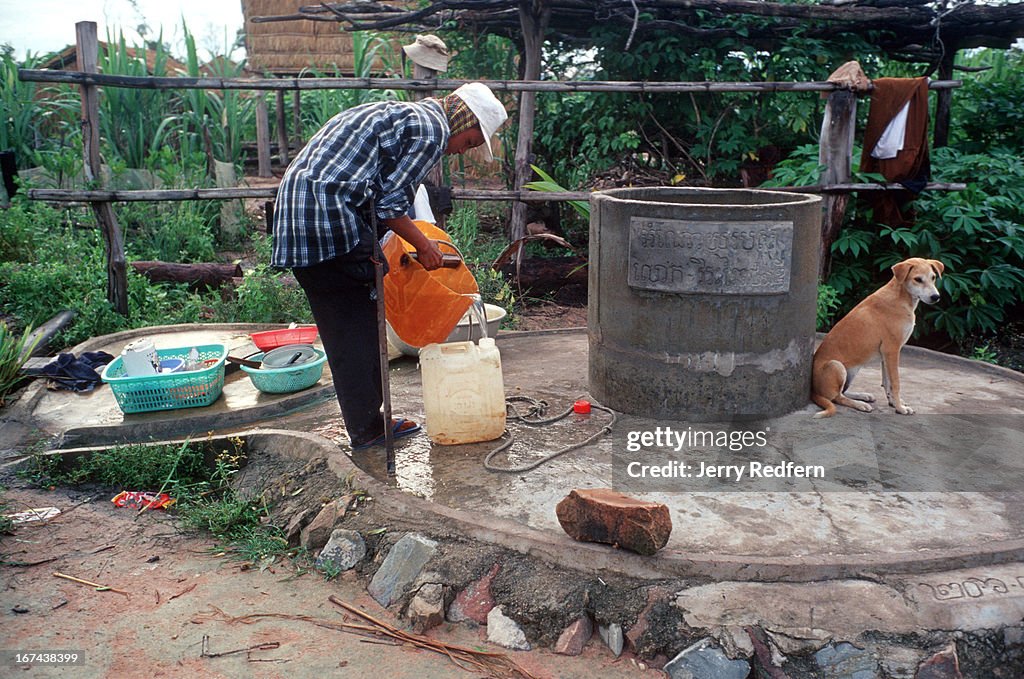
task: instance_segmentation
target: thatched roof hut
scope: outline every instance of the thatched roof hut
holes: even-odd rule
[[[48,70],[76,70],[77,45],[72,44],[40,63],[36,68]],[[154,76],[157,55],[154,49],[127,46],[126,50],[127,56],[133,59],[145,58],[148,73]],[[166,69],[166,75],[176,75],[178,71],[183,72],[187,70],[186,66],[169,55],[164,55],[164,61]],[[111,48],[118,49],[118,44],[112,44],[102,41],[98,41],[98,46],[101,53]]]
[[[253,23],[252,17],[297,14],[300,7],[309,5],[311,0],[241,0],[245,24],[245,39],[247,54],[247,69],[256,74],[295,75],[310,69],[331,72],[336,70],[342,75],[354,75],[355,67],[351,34],[346,32],[335,22],[299,20],[262,23]],[[380,3],[397,7],[407,9],[418,4],[413,1]],[[379,62],[374,67],[375,71],[381,67]]]

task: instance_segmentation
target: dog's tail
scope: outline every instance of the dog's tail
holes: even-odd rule
[[[815,419],[825,418],[833,416],[836,412],[835,404],[830,400],[816,393],[812,393],[811,400],[823,409],[823,410],[813,415]]]

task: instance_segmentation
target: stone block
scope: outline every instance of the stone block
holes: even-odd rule
[[[444,622],[444,586],[437,583],[429,583],[421,586],[409,604],[406,614],[412,628],[417,633],[422,633]]]
[[[491,591],[491,583],[501,569],[500,563],[495,563],[486,575],[471,584],[457,594],[455,599],[449,607],[447,616],[449,621],[456,622],[472,621],[482,625],[487,624],[487,617],[495,604]]]
[[[663,669],[671,679],[747,679],[750,672],[750,664],[744,659],[731,659],[721,650],[711,645],[711,639],[706,638],[697,642],[681,652],[665,665]]]
[[[340,571],[346,571],[351,569],[365,557],[367,552],[365,543],[361,535],[355,531],[340,528],[333,531],[327,543],[321,551],[316,560],[315,565],[319,570],[328,565]]]
[[[370,595],[381,605],[386,607],[402,596],[407,588],[412,584],[437,550],[437,543],[421,535],[407,534],[396,542],[374,575],[368,588]]]
[[[285,538],[287,539],[289,546],[296,546],[300,543],[301,533],[302,529],[307,525],[312,514],[312,510],[307,508],[295,514],[289,521],[285,530]]]
[[[664,504],[639,500],[607,488],[575,489],[556,506],[556,514],[560,524],[567,534],[577,540],[609,544],[645,555],[652,555],[666,545],[672,529],[671,517],[668,507]]]
[[[579,655],[591,637],[593,632],[593,625],[589,617],[585,615],[576,620],[564,629],[560,635],[553,648],[554,653],[573,656]]]
[[[600,637],[616,657],[620,656],[622,652],[624,644],[624,639],[622,627],[619,623],[611,623],[607,625],[599,625],[598,632]]]
[[[959,666],[955,643],[951,642],[948,646],[923,662],[918,668],[915,679],[963,679]]]
[[[515,621],[504,615],[501,606],[490,609],[487,618],[487,638],[491,642],[512,650],[530,650],[531,647],[523,631]]]
[[[837,679],[875,679],[878,675],[878,662],[874,655],[871,651],[859,648],[847,642],[842,642],[836,645],[830,644],[817,651],[814,656],[817,664],[828,676]]]
[[[314,552],[323,548],[329,540],[330,536],[336,525],[345,515],[349,498],[344,497],[325,504],[317,515],[301,532],[301,543],[309,552]]]

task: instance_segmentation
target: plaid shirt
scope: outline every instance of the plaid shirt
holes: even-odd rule
[[[390,219],[407,213],[417,187],[442,156],[449,138],[449,128],[445,115],[435,99],[415,103],[385,102],[360,105],[334,116],[308,143],[289,166],[279,187],[274,211],[272,265],[279,267],[305,267],[329,260],[352,250],[359,243],[360,211],[374,199],[378,219]]]

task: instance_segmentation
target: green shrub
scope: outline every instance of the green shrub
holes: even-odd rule
[[[695,183],[737,183],[742,163],[757,159],[760,148],[771,145],[787,150],[807,141],[817,131],[824,102],[806,93],[699,93],[603,93],[539,94],[535,141],[538,163],[570,186],[583,186],[610,167],[633,167],[685,176]],[[606,22],[593,27],[593,67],[585,67],[583,78],[632,81],[824,81],[831,69],[847,60],[850,54],[871,55],[871,47],[859,36],[836,34],[833,40],[812,39],[798,29],[771,54],[757,49],[746,37],[752,19],[725,16],[713,20],[721,26],[723,36],[710,44],[684,31],[649,31],[628,50],[622,50],[630,26]],[[577,64],[570,61],[559,65],[563,73],[579,77]],[[865,69],[873,72],[878,60],[860,56]]]
[[[10,224],[31,220],[35,225],[31,233],[39,233],[39,239],[32,251],[35,261],[22,259],[0,262],[0,306],[23,324],[39,325],[64,309],[76,310],[76,320],[69,331],[71,339],[86,339],[93,330],[101,330],[101,334],[124,329],[126,321],[113,310],[106,298],[106,260],[99,230],[75,228],[63,222],[60,213],[36,204],[0,211],[0,233],[11,233],[17,229]],[[20,248],[23,253],[28,250],[28,245]]]
[[[816,312],[816,329],[821,332],[825,332],[830,328],[841,305],[838,293],[835,289],[826,284],[819,284],[817,297]]]
[[[62,220],[59,212],[45,205],[28,206],[26,201],[17,195],[11,206],[0,213],[0,262],[28,262],[39,261],[40,251],[47,243],[47,225],[59,224]]]
[[[28,359],[38,343],[40,338],[30,339],[33,327],[29,326],[18,336],[10,330],[5,322],[0,321],[0,405],[2,405],[5,395],[12,391],[22,380],[19,371]]]
[[[948,266],[940,285],[947,298],[938,307],[926,309],[923,316],[927,328],[940,331],[959,341],[976,332],[995,332],[1008,318],[1008,312],[1024,300],[1024,162],[1018,153],[998,149],[982,154],[967,154],[948,148],[935,151],[933,163],[937,181],[967,182],[967,189],[959,192],[933,192],[922,195],[918,202],[918,220],[911,229],[882,230],[881,238],[908,252],[941,260]],[[897,260],[892,257],[880,259],[880,264],[887,266]]]
[[[832,301],[839,301],[833,312],[846,312],[865,296],[890,278],[890,266],[906,257],[917,256],[941,260],[948,268],[938,285],[945,295],[936,307],[920,306],[917,334],[941,333],[960,343],[971,335],[995,332],[1024,300],[1024,162],[1018,152],[997,148],[982,154],[965,153],[954,148],[941,148],[931,153],[935,182],[966,182],[966,191],[925,191],[913,200],[917,220],[910,226],[894,229],[874,224],[862,201],[850,200],[842,231],[832,246],[832,272],[827,282]],[[809,145],[801,147],[777,167],[771,185],[817,183],[817,148]],[[856,181],[874,181],[879,177],[860,174],[854,165]]]
[[[272,269],[267,264],[258,264],[254,269],[246,272],[241,283],[232,294],[221,300],[212,302],[210,306],[209,320],[216,322],[261,323],[312,323],[312,313],[302,289],[293,282],[286,282],[288,274]]]
[[[182,201],[165,203],[134,203],[126,205],[119,212],[119,220],[125,233],[126,255],[133,260],[156,260],[170,262],[210,262],[216,259],[216,239],[213,231],[210,205],[203,205],[197,202]]]
[[[959,53],[957,61],[964,65],[989,69],[965,76],[963,85],[952,97],[951,116],[955,124],[951,130],[951,144],[969,153],[983,153],[988,149],[1002,147],[1021,153],[1024,149],[1024,136],[1020,133],[1024,125],[1024,52],[1019,49],[1009,50],[983,49]]]
[[[480,216],[481,207],[477,202],[467,201],[457,202],[453,211],[446,221],[446,230],[450,237],[453,244],[457,246],[469,264],[475,266],[489,265],[501,252],[507,243],[502,236],[494,236],[481,231]]]

